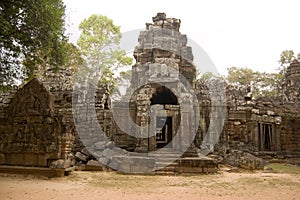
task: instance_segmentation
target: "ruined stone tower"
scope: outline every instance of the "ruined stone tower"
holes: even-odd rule
[[[296,60],[294,61],[293,61],[287,69],[285,76],[285,84],[283,85],[284,95],[287,101],[288,100],[293,102],[297,101],[298,103],[300,100],[300,91],[299,87],[300,83],[300,61]]]
[[[130,103],[135,109],[133,119],[136,124],[142,127],[148,125],[151,127],[140,134],[148,136],[147,138],[139,139],[135,151],[142,152],[153,151],[163,147],[170,148],[177,150],[181,149],[184,145],[188,145],[191,132],[195,131],[195,121],[190,119],[195,119],[194,113],[188,111],[194,111],[193,106],[184,100],[187,98],[192,98],[189,91],[193,86],[195,78],[195,68],[192,63],[193,57],[191,47],[187,47],[187,37],[179,32],[180,24],[180,20],[173,18],[166,18],[166,13],[158,13],[153,19],[153,24],[149,23],[146,24],[146,30],[141,32],[138,39],[139,43],[134,50],[134,56],[136,63],[132,68],[132,77],[131,84],[135,91],[131,97]],[[178,133],[180,136],[181,140],[173,140]]]
[[[192,64],[193,56],[191,47],[187,46],[187,36],[182,34],[179,32],[180,24],[181,23],[180,19],[170,18],[166,18],[166,13],[158,13],[157,16],[153,17],[153,24],[149,23],[146,23],[146,31],[141,32],[138,39],[139,45],[135,47],[134,56],[137,62],[133,67],[133,73],[132,84],[137,84],[137,82],[141,76],[145,77],[145,72],[150,72],[152,66],[165,65],[174,69],[182,74],[189,82],[192,86],[195,79],[195,68]],[[163,76],[170,79],[178,77],[178,73],[176,74],[168,74],[168,70],[164,72],[163,69],[158,76]]]
[[[173,18],[167,18],[165,13],[158,13],[153,19],[153,23],[146,23],[146,31],[141,31],[138,40],[139,44],[135,48],[134,53],[134,57],[136,61],[132,68],[132,75],[129,98],[130,114],[133,121],[138,127],[136,139],[131,140],[134,145],[128,144],[129,138],[122,137],[120,142],[120,133],[115,140],[119,146],[128,149],[128,146],[135,146],[130,150],[138,152],[148,152],[157,150],[164,147],[175,150],[181,150],[188,147],[191,142],[192,135],[195,131],[195,127],[196,121],[193,100],[196,100],[191,93],[195,79],[195,68],[192,63],[193,59],[192,48],[187,46],[187,37],[179,32],[181,20]],[[127,120],[122,113],[127,111],[120,106],[116,108],[121,121]],[[130,126],[127,130],[134,130]],[[126,140],[127,144],[121,140]],[[123,124],[128,124],[124,121]]]

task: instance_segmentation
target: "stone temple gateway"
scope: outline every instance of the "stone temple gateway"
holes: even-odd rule
[[[90,85],[78,89],[74,86],[76,82],[75,76],[70,69],[62,69],[57,73],[52,72],[49,66],[44,77],[32,80],[25,85],[0,94],[0,171],[5,172],[39,173],[50,176],[58,176],[73,168],[95,170],[109,168],[124,173],[144,173],[149,174],[172,173],[207,173],[216,171],[219,162],[224,162],[232,165],[249,169],[261,168],[261,158],[272,158],[283,159],[300,157],[300,62],[296,60],[288,66],[280,96],[252,99],[251,91],[248,87],[224,85],[215,79],[205,83],[196,79],[196,69],[193,63],[193,53],[187,42],[187,36],[179,32],[181,20],[167,17],[163,12],[152,18],[153,23],[146,23],[146,31],[141,31],[134,52],[135,63],[132,67],[132,78],[126,94],[121,101],[111,101],[108,88],[104,86],[95,87]],[[216,144],[210,142],[209,132],[219,135]],[[215,128],[223,116],[225,121],[220,130]],[[208,157],[200,156],[203,152],[209,153]],[[220,98],[215,94],[223,95],[225,99]],[[224,115],[219,115],[220,111],[224,111]],[[224,87],[224,91],[218,89]]]
[[[190,143],[184,139],[188,140],[192,133],[196,131],[197,127],[195,127],[197,123],[195,115],[198,113],[195,110],[197,105],[193,105],[192,102],[196,102],[196,96],[192,96],[190,90],[192,90],[195,79],[195,68],[192,63],[193,57],[191,47],[187,47],[187,36],[179,33],[180,19],[167,18],[164,13],[160,13],[155,17],[153,17],[153,24],[147,23],[146,30],[141,32],[138,40],[139,42],[134,51],[134,56],[136,63],[132,68],[132,76],[130,90],[131,92],[128,99],[131,117],[135,124],[141,127],[146,127],[141,134],[147,137],[136,140],[134,152],[145,152],[154,151],[162,147],[173,148],[174,152],[190,145],[183,142]],[[123,107],[113,108],[120,113]],[[121,117],[121,121],[127,118]],[[174,138],[182,138],[177,140]]]

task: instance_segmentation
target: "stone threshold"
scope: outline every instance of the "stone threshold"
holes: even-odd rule
[[[0,173],[17,174],[27,175],[42,176],[50,178],[55,177],[62,177],[70,172],[72,169],[56,168],[50,168],[36,167],[18,166],[0,165]]]

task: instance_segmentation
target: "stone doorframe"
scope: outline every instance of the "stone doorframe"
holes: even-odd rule
[[[166,105],[157,104],[151,106],[150,111],[151,115],[150,116],[150,120],[154,123],[150,123],[149,130],[148,147],[148,151],[155,151],[157,148],[156,134],[157,122],[157,118],[160,117],[166,117],[164,118],[170,117],[172,120],[172,139],[174,138],[177,132],[179,126],[178,121],[180,121],[180,109],[178,105],[172,105],[164,104]],[[174,144],[171,139],[172,144],[167,145],[166,147],[173,148],[180,148],[178,145],[180,144]]]

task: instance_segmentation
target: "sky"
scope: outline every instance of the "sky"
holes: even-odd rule
[[[175,0],[108,0],[64,0],[67,9],[66,12],[67,32],[70,36],[70,41],[76,44],[80,34],[78,26],[83,19],[88,17],[93,14],[98,14],[105,15],[113,20],[114,24],[121,26],[121,31],[125,33],[129,31],[140,29],[145,29],[145,22],[152,22],[152,17],[159,12],[165,12],[168,17],[181,19],[181,25],[180,32],[196,43],[207,54],[219,73],[224,75],[227,71],[227,68],[232,66],[249,68],[263,72],[275,72],[279,65],[278,61],[283,50],[293,50],[296,54],[300,52],[300,0],[294,0],[208,0],[187,0],[183,1]],[[195,59],[202,60],[201,56],[194,52]],[[192,45],[189,41],[188,45]]]

